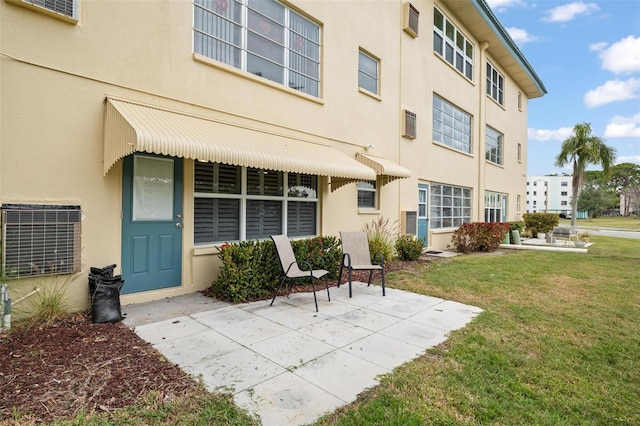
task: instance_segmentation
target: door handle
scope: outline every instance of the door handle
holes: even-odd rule
[[[176,228],[180,229],[184,228],[183,227],[182,223],[179,222],[175,224]]]

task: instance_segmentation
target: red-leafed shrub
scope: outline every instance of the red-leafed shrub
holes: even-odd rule
[[[493,223],[475,222],[461,225],[454,233],[451,239],[451,243],[450,247],[457,252],[466,253],[480,251],[492,251],[498,248],[502,242],[506,233],[508,232],[508,223]]]

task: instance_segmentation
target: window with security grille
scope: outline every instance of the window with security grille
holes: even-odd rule
[[[271,236],[285,233],[291,237],[317,235],[318,183],[318,176],[251,168],[215,163],[196,162],[194,174],[194,244],[201,245],[256,239],[265,239]]]
[[[79,206],[56,206],[44,205],[4,204],[2,208],[2,264],[5,275],[14,278],[42,275],[69,274],[79,270],[81,262],[81,225],[82,213]]]
[[[319,96],[320,76],[320,26],[277,1],[269,0],[194,0],[194,52],[209,58],[248,72],[313,96]]]

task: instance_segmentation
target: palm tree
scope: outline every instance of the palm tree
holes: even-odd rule
[[[590,123],[583,123],[574,125],[572,136],[564,140],[561,146],[561,152],[557,155],[555,165],[559,167],[563,167],[571,162],[573,166],[573,173],[572,186],[573,194],[571,202],[572,213],[571,220],[571,227],[576,229],[577,205],[578,198],[584,182],[585,169],[588,164],[602,165],[605,180],[609,174],[609,169],[615,160],[616,153],[615,148],[607,146],[601,138],[595,136],[591,136],[591,127]]]

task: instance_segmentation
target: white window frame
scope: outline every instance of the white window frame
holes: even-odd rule
[[[503,163],[504,138],[503,134],[490,126],[486,126],[485,151],[485,156],[486,160],[495,164],[502,165]]]
[[[473,127],[473,117],[434,93],[433,96],[432,119],[432,135],[433,141],[450,147],[457,150],[470,154],[472,153]]]
[[[363,49],[359,49],[358,58],[358,84],[359,88],[368,92],[378,95],[380,94],[380,82],[379,78],[380,70],[380,60]],[[367,69],[368,64],[371,69]]]
[[[464,223],[471,223],[472,217],[472,192],[471,188],[450,185],[437,183],[431,183],[429,191],[429,209],[430,213],[429,218],[430,222],[429,226],[433,229],[452,228],[458,227]]]
[[[485,213],[484,218],[485,222],[507,222],[507,212],[508,198],[507,194],[489,191],[485,191]]]
[[[288,220],[290,203],[296,202],[305,203],[314,203],[315,207],[314,214],[314,223],[315,229],[313,233],[309,234],[294,233],[289,236],[298,237],[316,236],[318,228],[319,190],[319,176],[309,175],[235,166],[239,169],[239,191],[233,193],[207,192],[196,191],[194,186],[194,199],[216,199],[234,199],[239,201],[239,226],[237,239],[202,241],[195,242],[195,234],[193,243],[197,246],[204,246],[230,242],[247,241],[247,203],[254,200],[261,201],[276,201],[281,203],[281,217],[280,223],[281,233],[289,234],[289,225]],[[263,175],[265,172],[281,174],[281,187],[278,195],[249,194],[247,188],[247,179],[248,169],[256,170]],[[289,187],[289,181],[290,175],[303,176],[309,176],[315,183],[315,188]],[[269,235],[264,235],[257,239],[267,239]],[[194,233],[198,230],[194,222]]]
[[[473,45],[469,40],[446,15],[437,8],[434,7],[434,20],[433,27],[434,33],[433,46],[436,53],[455,68],[462,75],[469,80],[473,82]]]
[[[486,70],[487,74],[486,78],[487,82],[487,87],[486,89],[487,95],[504,107],[504,77],[497,68],[487,61],[487,65]],[[519,99],[519,110],[520,108],[520,96]]]
[[[367,181],[357,182],[357,191],[358,195],[357,200],[357,207],[360,209],[377,209],[378,205],[378,197],[377,188],[378,186],[376,181],[372,180],[373,181]],[[373,205],[365,204],[361,204],[361,199],[360,195],[365,193],[372,197]]]
[[[274,4],[282,8],[283,16],[280,22],[260,11],[249,6],[249,0],[226,0],[217,2],[213,0],[193,0],[194,10],[194,52],[216,61],[223,62],[230,66],[249,72],[248,65],[251,59],[282,69],[282,75],[263,75],[259,72],[254,74],[295,90],[300,91],[312,96],[319,97],[320,92],[321,60],[321,29],[317,23],[277,1],[263,4]],[[263,20],[258,25],[251,28],[250,22],[253,17]],[[267,51],[266,47],[282,48],[280,55],[276,52]],[[233,15],[233,8],[240,8],[237,16]],[[282,28],[282,35],[276,36],[277,28]],[[300,26],[296,28],[296,23],[304,23],[307,28]],[[271,53],[273,57],[266,57],[267,53]],[[276,28],[272,35],[272,28]],[[264,48],[261,53],[259,47]]]

